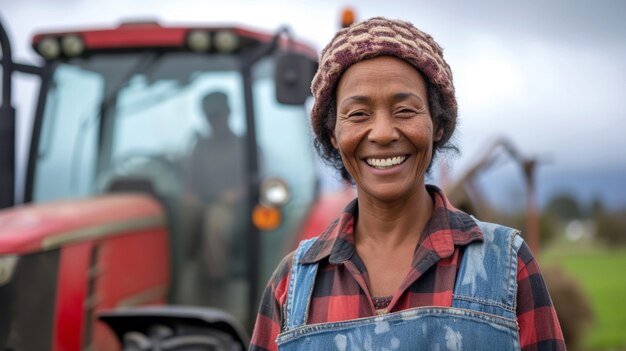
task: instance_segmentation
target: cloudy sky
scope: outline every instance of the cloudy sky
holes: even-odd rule
[[[109,27],[125,19],[156,19],[167,24],[194,23],[232,23],[273,32],[282,24],[288,24],[296,36],[321,49],[337,30],[339,14],[343,6],[353,6],[360,19],[379,15],[408,20],[430,34],[444,47],[446,58],[453,69],[460,109],[460,124],[456,140],[463,154],[451,161],[450,175],[458,176],[494,138],[504,136],[511,139],[523,153],[544,161],[538,173],[542,201],[559,192],[570,191],[585,201],[596,195],[612,206],[626,206],[626,138],[626,22],[622,19],[626,11],[626,2],[617,0],[592,2],[580,0],[528,1],[509,2],[499,1],[364,1],[344,2],[327,0],[307,1],[263,1],[241,0],[219,1],[178,0],[174,1],[122,0],[95,1],[79,0],[0,0],[0,18],[10,33],[16,58],[20,61],[38,62],[28,43],[34,32],[49,29],[75,28],[85,26]],[[506,201],[506,195],[521,182],[513,166],[505,164],[485,176],[484,184],[494,188],[499,197],[496,201]],[[15,102],[24,114],[29,113],[26,89],[18,87]],[[21,131],[29,129],[28,118],[20,116]]]

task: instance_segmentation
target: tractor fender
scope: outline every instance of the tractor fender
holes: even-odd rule
[[[163,350],[226,350],[231,351],[248,349],[249,338],[244,328],[234,317],[223,311],[211,308],[184,306],[146,306],[134,308],[103,311],[98,315],[99,319],[107,324],[118,338],[124,351]]]

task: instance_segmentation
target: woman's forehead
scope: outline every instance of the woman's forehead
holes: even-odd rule
[[[337,98],[338,102],[349,95],[364,96],[384,91],[391,94],[403,93],[414,94],[420,96],[426,94],[426,83],[420,72],[411,65],[405,61],[394,57],[384,56],[359,62],[349,67],[344,73],[340,79],[337,88]]]

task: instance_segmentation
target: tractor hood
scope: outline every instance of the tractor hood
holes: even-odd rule
[[[21,254],[51,249],[78,241],[93,240],[100,238],[136,230],[141,230],[163,226],[165,222],[164,212],[158,202],[151,197],[145,195],[127,194],[117,194],[97,197],[93,198],[41,204],[20,206],[0,211],[0,255],[9,254]]]

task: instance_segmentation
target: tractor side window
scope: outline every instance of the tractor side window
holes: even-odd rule
[[[42,202],[71,197],[78,197],[88,195],[95,168],[96,141],[98,124],[96,119],[90,118],[97,109],[102,98],[105,84],[102,75],[70,65],[60,65],[57,69],[53,78],[52,86],[47,98],[37,157],[37,170],[34,186],[34,199],[38,202]]]
[[[272,57],[264,59],[253,67],[253,90],[258,144],[261,151],[260,163],[261,177],[279,177],[287,183],[291,196],[289,203],[282,209],[284,221],[279,228],[270,232],[264,232],[261,236],[261,258],[260,277],[262,282],[266,282],[281,258],[288,252],[293,250],[298,230],[315,196],[316,177],[314,164],[312,140],[306,108],[302,105],[287,105],[279,103],[276,98],[274,76],[274,61]]]

